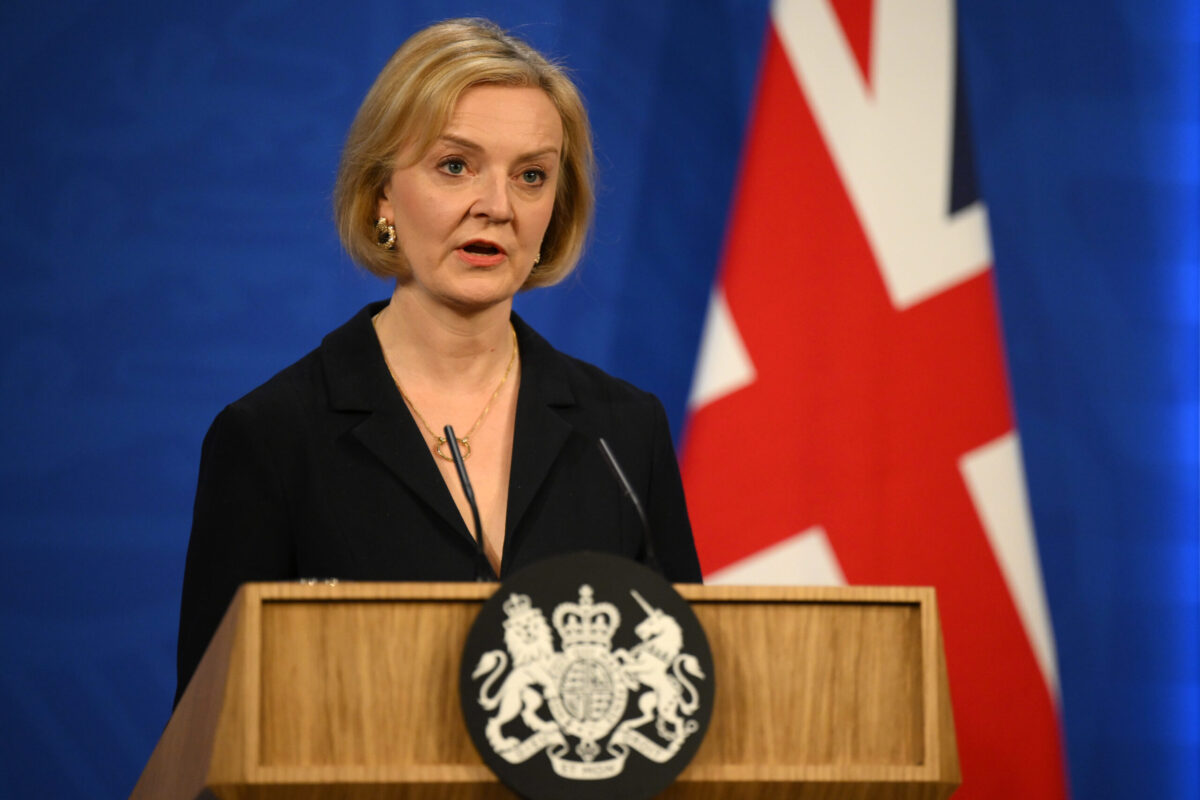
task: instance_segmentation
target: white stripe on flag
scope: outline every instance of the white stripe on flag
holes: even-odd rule
[[[715,288],[711,294],[703,330],[689,401],[690,408],[698,408],[753,383],[757,376],[755,369],[720,288]]]
[[[846,585],[844,574],[823,528],[814,526],[705,577],[705,583],[719,585],[784,585],[835,586]]]
[[[1044,678],[1056,702],[1060,698],[1055,645],[1026,491],[1018,436],[1011,432],[962,456],[959,461],[959,467],[1032,646]]]

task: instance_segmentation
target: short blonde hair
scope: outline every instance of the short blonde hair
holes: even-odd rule
[[[463,90],[482,84],[541,88],[555,104],[563,124],[563,154],[553,213],[542,244],[540,261],[521,289],[557,284],[573,270],[582,254],[594,206],[593,183],[594,160],[589,123],[580,93],[561,67],[552,63],[527,44],[483,19],[458,19],[437,23],[413,35],[393,54],[369,90],[352,123],[343,150],[334,193],[334,219],[343,245],[353,259],[379,277],[409,278],[412,270],[399,249],[387,250],[379,247],[375,226],[379,199],[403,152],[425,153],[443,130]]]

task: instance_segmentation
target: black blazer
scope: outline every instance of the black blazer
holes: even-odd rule
[[[391,379],[370,320],[386,303],[371,304],[324,339],[320,347],[222,411],[204,439],[182,597],[176,703],[238,587],[244,582],[335,577],[342,580],[435,581],[473,580],[475,565],[474,542],[434,462],[430,448]],[[522,360],[501,571],[504,575],[548,556],[586,549],[644,558],[641,525],[598,452],[597,438],[605,437],[645,505],[661,569],[670,581],[701,580],[680,478],[664,410],[656,398],[585,363],[560,353],[513,315]]]

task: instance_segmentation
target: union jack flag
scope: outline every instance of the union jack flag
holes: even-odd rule
[[[962,798],[1061,798],[1067,796],[1057,710],[1056,656],[1030,517],[999,332],[986,210],[974,192],[965,110],[960,100],[953,0],[778,0],[773,4],[764,61],[721,267],[708,310],[682,452],[685,483],[706,578],[714,582],[932,585],[938,590],[963,774]]]

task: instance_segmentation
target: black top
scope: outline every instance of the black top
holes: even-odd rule
[[[391,379],[371,319],[386,303],[371,304],[324,339],[320,347],[219,413],[204,440],[183,589],[178,652],[177,703],[237,588],[244,582],[315,578],[396,581],[472,581],[476,562],[474,542],[436,465],[430,447]],[[501,571],[504,575],[548,556],[587,549],[643,559],[642,526],[601,457],[596,440],[605,437],[645,506],[663,575],[673,581],[699,581],[701,576],[665,412],[656,398],[585,363],[558,352],[514,314],[521,364]]]

